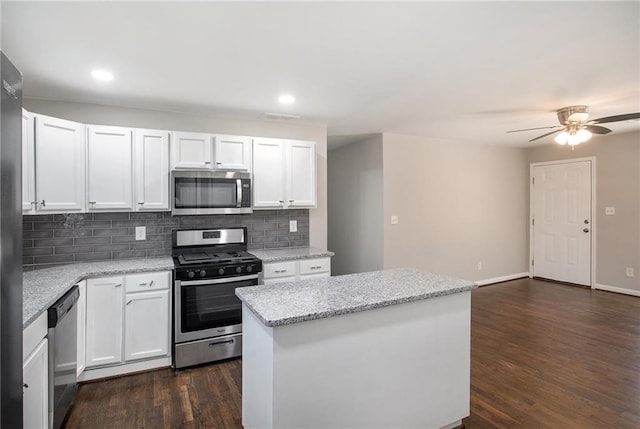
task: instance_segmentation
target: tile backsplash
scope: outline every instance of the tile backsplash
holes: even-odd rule
[[[248,249],[259,249],[309,246],[309,217],[307,209],[279,210],[257,211],[248,215],[227,215],[171,216],[171,212],[130,212],[61,214],[49,215],[23,215],[23,246],[24,252],[23,265],[26,270],[76,262],[164,256],[169,256],[171,252],[171,233],[173,229],[206,228],[244,226],[248,229]],[[146,226],[146,240],[135,241],[135,230],[137,226]],[[297,220],[297,232],[289,233],[289,220]]]

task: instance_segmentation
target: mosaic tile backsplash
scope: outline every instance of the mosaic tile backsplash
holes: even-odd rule
[[[294,210],[280,210],[258,211],[248,215],[172,216],[170,212],[130,212],[33,215],[23,216],[23,244],[24,254],[23,265],[25,270],[77,262],[163,256],[169,256],[171,252],[171,233],[173,229],[206,228],[246,226],[248,231],[248,249],[264,249],[309,246],[309,210],[297,209]],[[135,241],[135,230],[137,226],[146,226],[146,241]],[[297,220],[297,232],[289,233],[289,220]]]

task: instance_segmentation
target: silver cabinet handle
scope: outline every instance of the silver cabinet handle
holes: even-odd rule
[[[122,283],[117,283],[119,284],[115,284],[114,287],[118,287],[122,286]]]
[[[154,280],[151,280],[149,284],[150,288],[153,284],[154,282]]]
[[[44,199],[43,199],[40,203],[42,207],[46,207],[46,203]]]
[[[203,163],[208,165],[212,163],[209,161],[206,161]]]
[[[146,204],[143,202],[139,202],[136,204],[141,205]]]
[[[292,199],[290,199],[289,202],[292,203],[295,201]]]
[[[134,300],[130,300],[125,304],[128,305]]]
[[[29,388],[29,385],[26,383],[24,383],[23,386],[25,388]]]
[[[282,204],[284,204],[285,201],[284,200],[280,200],[278,201]]]
[[[40,203],[37,201],[33,201],[29,203],[32,205],[36,205]]]
[[[288,271],[286,270],[276,270],[273,272],[278,273],[285,273]]]
[[[94,205],[97,203],[94,201],[89,201],[89,204]]]
[[[222,163],[220,162],[216,162],[216,165],[222,165]]]
[[[321,266],[313,266],[309,268],[313,270],[317,269],[321,269],[323,267]]]

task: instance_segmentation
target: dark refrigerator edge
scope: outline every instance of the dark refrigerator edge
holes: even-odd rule
[[[22,156],[22,75],[6,56],[1,52],[0,71],[2,82],[2,92],[0,110],[0,289],[0,428],[19,428],[23,426],[22,334],[22,213],[21,200]]]

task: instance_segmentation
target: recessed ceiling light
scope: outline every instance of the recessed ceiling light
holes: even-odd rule
[[[93,70],[91,73],[92,77],[96,79],[96,80],[105,81],[110,81],[114,79],[114,75],[110,72],[106,70],[96,69],[98,70]]]
[[[291,104],[295,102],[295,97],[292,97],[294,96],[288,94],[284,94],[284,95],[279,96],[278,101],[283,104]]]

